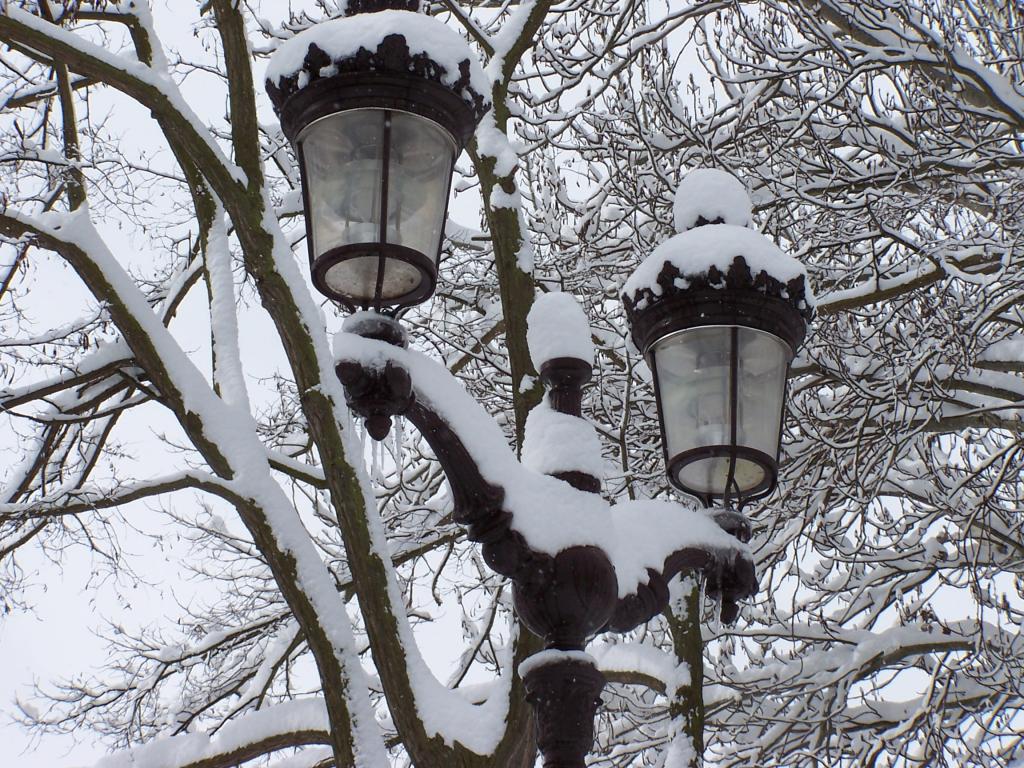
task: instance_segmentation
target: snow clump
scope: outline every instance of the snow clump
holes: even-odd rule
[[[532,362],[539,372],[545,362],[558,358],[579,358],[592,365],[594,350],[588,318],[580,305],[570,293],[552,292],[538,295],[527,318],[527,340]]]
[[[584,419],[553,410],[548,402],[544,401],[533,408],[527,418],[522,455],[523,464],[538,473],[550,475],[572,472],[580,472],[599,478],[603,476],[604,464],[600,443],[593,425]]]
[[[678,233],[689,230],[700,224],[726,224],[742,227],[750,227],[752,220],[752,204],[744,185],[729,173],[715,169],[696,169],[687,173],[680,183],[675,196],[673,209],[675,226]]]
[[[723,275],[728,272],[737,256],[743,256],[752,276],[763,272],[783,284],[806,276],[806,270],[800,261],[784,253],[765,236],[752,229],[728,224],[701,226],[674,236],[657,247],[639,266],[625,283],[622,293],[633,298],[646,289],[659,296],[662,292],[658,279],[667,263],[674,266],[681,275],[694,276],[705,275],[714,267]],[[808,285],[806,289],[809,303],[814,302]]]

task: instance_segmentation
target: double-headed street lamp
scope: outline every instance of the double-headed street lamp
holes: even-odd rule
[[[668,501],[610,505],[600,497],[600,452],[586,460],[584,446],[598,443],[581,413],[583,387],[592,376],[589,330],[580,306],[562,294],[540,296],[527,322],[545,347],[531,343],[531,355],[549,395],[528,421],[522,465],[510,455],[497,428],[444,368],[409,350],[395,313],[433,295],[454,162],[488,108],[486,78],[466,41],[440,21],[418,13],[418,0],[349,0],[348,15],[307,30],[281,46],[268,68],[267,89],[300,162],[313,286],[352,312],[335,342],[337,369],[350,405],[377,440],[387,435],[393,416],[405,416],[431,445],[453,490],[454,515],[494,571],[512,580],[516,614],[547,646],[520,668],[536,715],[538,742],[548,768],[582,767],[593,742],[593,719],[605,680],[583,648],[598,631],[628,632],[665,610],[670,579],[686,569],[703,572],[708,594],[721,598],[723,619],[734,620],[737,602],[758,589],[741,505],[775,487],[787,371],[812,311],[803,268],[750,227],[750,203],[740,183],[718,171],[691,171],[680,187],[676,205],[677,235],[656,249],[631,276],[622,293],[633,336],[653,374],[670,483],[718,510],[698,513]]]

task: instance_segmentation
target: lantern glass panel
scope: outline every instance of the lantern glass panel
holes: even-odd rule
[[[662,338],[653,346],[653,360],[658,383],[659,401],[667,456],[676,473],[674,484],[686,491],[703,496],[722,496],[754,492],[770,481],[768,465],[777,460],[786,375],[791,352],[787,344],[771,334],[745,327],[710,326],[688,329]],[[734,386],[733,360],[736,366]]]
[[[323,258],[328,265],[321,277],[329,290],[356,303],[369,304],[378,300],[385,305],[415,292],[424,278],[423,269],[409,259],[417,254],[436,264],[440,249],[452,172],[457,152],[455,140],[435,122],[409,113],[378,109],[357,109],[334,114],[310,123],[298,139],[304,166],[311,253],[314,264]]]
[[[435,258],[440,249],[451,179],[457,148],[451,136],[443,129],[431,121],[406,113],[394,112],[390,134],[387,241],[413,249]]]
[[[317,256],[341,246],[380,241],[381,194],[380,187],[383,174],[385,112],[380,110],[355,110],[332,115],[312,123],[300,137],[311,221],[312,252]]]
[[[766,454],[777,461],[788,368],[792,353],[788,345],[779,338],[767,333],[747,328],[740,328],[738,335],[738,430],[737,443],[749,446]]]

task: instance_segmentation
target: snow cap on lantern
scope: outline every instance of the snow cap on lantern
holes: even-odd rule
[[[728,224],[748,228],[752,222],[752,203],[743,184],[731,174],[717,169],[695,169],[686,174],[677,188],[673,209],[675,227],[678,233],[706,224]]]
[[[464,142],[469,139],[476,124],[489,109],[490,83],[477,58],[468,44],[456,31],[441,21],[412,10],[419,3],[411,3],[409,10],[383,10],[367,13],[372,4],[365,1],[353,10],[354,0],[349,0],[349,15],[320,23],[303,31],[281,44],[271,57],[266,73],[265,86],[287,135],[294,141],[294,121],[285,123],[285,106],[289,99],[308,89],[316,90],[337,85],[336,78],[349,74],[412,75],[416,78],[437,83],[462,100],[474,119],[468,130],[461,131]]]
[[[731,175],[715,170],[690,171],[679,187],[673,211],[680,233],[658,246],[625,283],[622,297],[635,344],[644,354],[654,374],[669,480],[677,488],[700,499],[706,506],[716,501],[739,505],[770,492],[775,487],[787,372],[813,314],[813,299],[802,264],[750,227],[751,202],[742,184]]]
[[[485,96],[490,90],[488,80],[471,48],[461,35],[437,19],[415,12],[420,3],[410,0],[348,0],[347,16],[318,24],[282,44],[270,59],[265,85],[285,133],[296,148],[302,174],[307,233],[313,283],[320,292],[348,307],[382,311],[417,304],[434,292],[454,163],[490,105]]]

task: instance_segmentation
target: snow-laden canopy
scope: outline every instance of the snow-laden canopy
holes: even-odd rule
[[[541,475],[523,444],[543,435],[526,422],[542,396],[527,346],[527,314],[538,289],[556,287],[582,299],[595,347],[595,381],[581,404],[604,452],[602,495],[608,502],[667,496],[652,374],[629,341],[633,307],[613,296],[639,264],[673,236],[674,183],[697,167],[720,168],[756,194],[756,222],[732,217],[714,184],[697,185],[705,221],[760,231],[807,266],[820,318],[793,367],[782,433],[779,492],[750,508],[752,555],[761,587],[732,627],[711,620],[696,578],[672,583],[672,608],[631,639],[606,634],[588,647],[609,680],[592,763],[696,767],[703,749],[717,768],[1013,766],[1024,757],[1024,528],[1021,435],[1024,412],[1024,175],[1019,138],[1024,121],[1020,3],[906,0],[716,3],[495,2],[431,2],[431,15],[467,40],[495,86],[472,153],[456,165],[452,214],[480,231],[449,233],[434,300],[402,315],[415,349],[438,361],[497,421],[482,439],[510,444],[494,475],[515,488],[517,526],[559,516],[567,483]],[[302,29],[380,0],[0,3],[1,104],[0,339],[0,602],[4,606],[0,692],[22,729],[0,725],[4,749],[23,768],[95,764],[94,740],[122,752],[116,765],[274,765],[444,765],[534,768],[532,719],[516,669],[538,649],[513,614],[507,580],[494,574],[454,520],[455,497],[424,438],[399,420],[390,440],[361,447],[326,341],[342,321],[312,297],[303,253],[301,171],[252,79]],[[430,90],[466,96],[472,56],[461,62],[455,88],[414,33],[390,35],[338,62],[312,43],[281,93],[311,100],[355,71],[431,77]],[[803,283],[756,282],[742,258],[716,243],[729,270],[693,276],[664,261],[648,303],[744,290],[803,297]],[[715,258],[696,239],[672,241],[686,272]],[[595,524],[632,525],[647,510],[615,506]],[[511,470],[516,451],[531,465]]]

